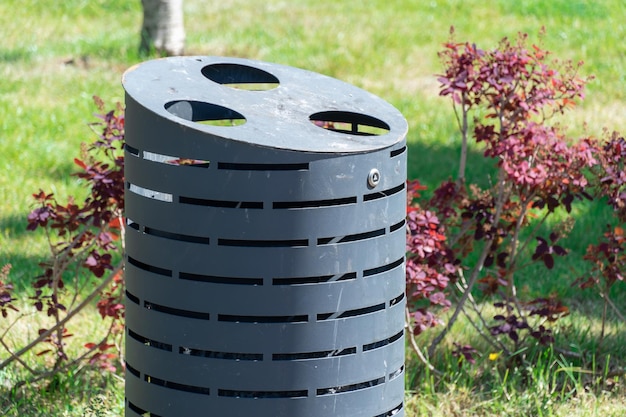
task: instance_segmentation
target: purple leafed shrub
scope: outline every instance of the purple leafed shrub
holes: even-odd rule
[[[48,317],[49,327],[39,329],[36,336],[25,345],[12,348],[12,353],[0,363],[0,370],[17,360],[31,375],[30,382],[48,377],[85,361],[106,369],[114,370],[123,365],[119,363],[120,341],[123,334],[123,267],[121,259],[123,248],[124,179],[123,174],[124,161],[123,157],[124,119],[122,107],[99,115],[100,121],[91,125],[99,136],[95,142],[82,148],[82,156],[73,160],[81,170],[77,175],[89,189],[88,195],[81,203],[70,197],[66,203],[57,202],[55,195],[41,191],[33,195],[37,206],[29,213],[27,230],[44,232],[48,242],[49,258],[40,263],[41,273],[33,279],[30,300],[38,313]],[[85,343],[85,350],[76,357],[69,357],[66,347],[66,340],[74,335],[69,330],[72,318],[94,300],[104,321],[98,341]],[[22,361],[23,355],[34,350],[38,356],[51,355],[48,369],[40,371]],[[17,311],[7,285],[0,283],[0,310],[6,319],[9,308]],[[95,97],[99,110],[104,112],[104,103]],[[4,333],[0,338],[3,347],[7,348]],[[26,316],[19,316],[11,326],[18,320],[25,320]]]
[[[586,80],[578,75],[581,65],[548,59],[550,54],[537,45],[527,46],[527,35],[520,35],[515,43],[505,38],[492,50],[484,50],[471,43],[447,42],[440,54],[444,72],[439,77],[441,96],[450,98],[459,127],[461,147],[458,178],[441,183],[429,201],[418,203],[412,198],[420,186],[418,181],[409,181],[406,276],[409,318],[414,337],[439,324],[441,328],[428,347],[427,355],[417,352],[421,358],[431,357],[461,313],[494,350],[509,356],[531,344],[549,345],[555,341],[549,325],[570,312],[568,308],[552,295],[527,300],[521,298],[517,289],[518,273],[527,264],[540,262],[550,271],[560,258],[568,255],[568,250],[559,244],[569,229],[568,222],[556,226],[545,236],[538,231],[558,209],[570,214],[577,201],[605,196],[623,223],[625,207],[624,139],[615,134],[608,142],[588,137],[571,140],[552,120],[581,101]],[[602,276],[608,283],[619,275],[611,271],[624,267],[624,258],[603,255],[624,243],[613,235],[586,256],[596,265],[596,273],[584,285],[590,285]],[[465,182],[468,145],[472,139],[488,161],[493,161],[497,174],[487,189]],[[495,308],[503,312],[491,317],[485,316],[475,297],[493,300]],[[472,347],[456,345],[455,355],[468,359],[478,353]],[[617,262],[620,266],[607,266],[611,262]]]

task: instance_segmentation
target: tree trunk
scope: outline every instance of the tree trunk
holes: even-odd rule
[[[143,23],[141,31],[141,36],[140,53],[149,53],[155,51],[162,55],[182,55],[184,51],[185,35],[183,20],[183,0],[141,0],[143,8]]]

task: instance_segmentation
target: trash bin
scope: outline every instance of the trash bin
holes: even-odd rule
[[[122,81],[126,92],[125,178],[126,182],[126,416],[383,417],[404,415],[404,359],[406,156],[407,122],[394,107],[372,94],[332,78],[296,68],[252,60],[217,57],[175,57],[146,62],[127,71]]]

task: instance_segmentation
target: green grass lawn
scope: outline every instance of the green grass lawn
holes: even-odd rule
[[[515,39],[519,31],[528,33],[532,42],[540,42],[558,58],[585,62],[583,73],[597,77],[588,86],[586,100],[561,120],[574,139],[586,134],[601,135],[604,128],[626,132],[626,4],[621,0],[495,0],[491,1],[465,0],[375,0],[364,2],[328,0],[258,1],[230,0],[215,1],[185,0],[187,54],[237,56],[285,64],[333,76],[366,89],[394,104],[409,121],[409,175],[432,187],[455,173],[460,143],[450,103],[439,97],[435,74],[441,71],[437,53],[454,25],[457,40],[474,42],[482,48],[493,48],[504,35]],[[41,189],[54,193],[62,202],[70,195],[85,196],[79,180],[69,174],[75,171],[72,159],[78,155],[80,143],[95,139],[87,123],[94,121],[92,95],[99,95],[111,107],[125,98],[120,79],[125,69],[147,58],[137,55],[141,18],[140,1],[119,0],[69,0],[54,3],[35,0],[5,0],[0,3],[0,213],[0,264],[12,263],[12,278],[19,287],[25,287],[46,254],[45,238],[25,231],[26,217],[32,205],[31,194]],[[570,415],[574,416],[621,415],[622,405],[613,394],[577,396],[584,413],[574,410],[570,403],[559,401],[537,388],[534,405],[524,408],[525,396],[507,392],[506,383],[492,383],[489,390],[472,391],[472,381],[480,379],[470,371],[455,370],[458,379],[431,385],[415,364],[409,368],[409,393],[420,389],[426,394],[407,397],[409,415]],[[4,401],[2,388],[19,375],[0,373],[0,415],[17,416],[56,415],[83,416],[99,397],[113,413],[92,415],[119,415],[123,394],[122,383],[87,374],[63,376],[58,383],[73,395],[58,399],[32,388],[36,394]],[[529,270],[524,278],[524,290],[538,293],[557,292],[582,309],[561,330],[579,333],[579,343],[589,347],[598,331],[591,294],[580,295],[568,285],[584,265],[569,260],[548,274],[543,269]],[[611,213],[596,203],[579,207],[582,216],[569,239],[578,254],[583,253],[598,227],[610,221]],[[479,149],[472,148],[468,181],[481,181],[492,168],[481,160]],[[625,359],[624,339],[616,336],[614,356]],[[480,368],[482,373],[496,376],[486,361]],[[545,359],[546,366],[556,363],[557,357]],[[542,40],[538,37],[543,26],[547,30]],[[539,386],[545,376],[536,375]],[[113,390],[102,388],[107,381]]]

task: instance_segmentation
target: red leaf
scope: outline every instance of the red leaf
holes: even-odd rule
[[[76,158],[74,158],[74,160],[75,164],[79,166],[83,169],[86,169],[87,167],[87,165],[82,161]]]
[[[123,273],[122,271],[118,271],[113,278],[113,280],[115,283],[119,283],[123,281],[124,277]]]
[[[123,218],[119,217],[114,217],[109,223],[109,227],[113,229],[121,229],[122,222]]]
[[[104,343],[99,346],[99,350],[102,351],[115,347],[115,345],[111,344],[104,344]]]

